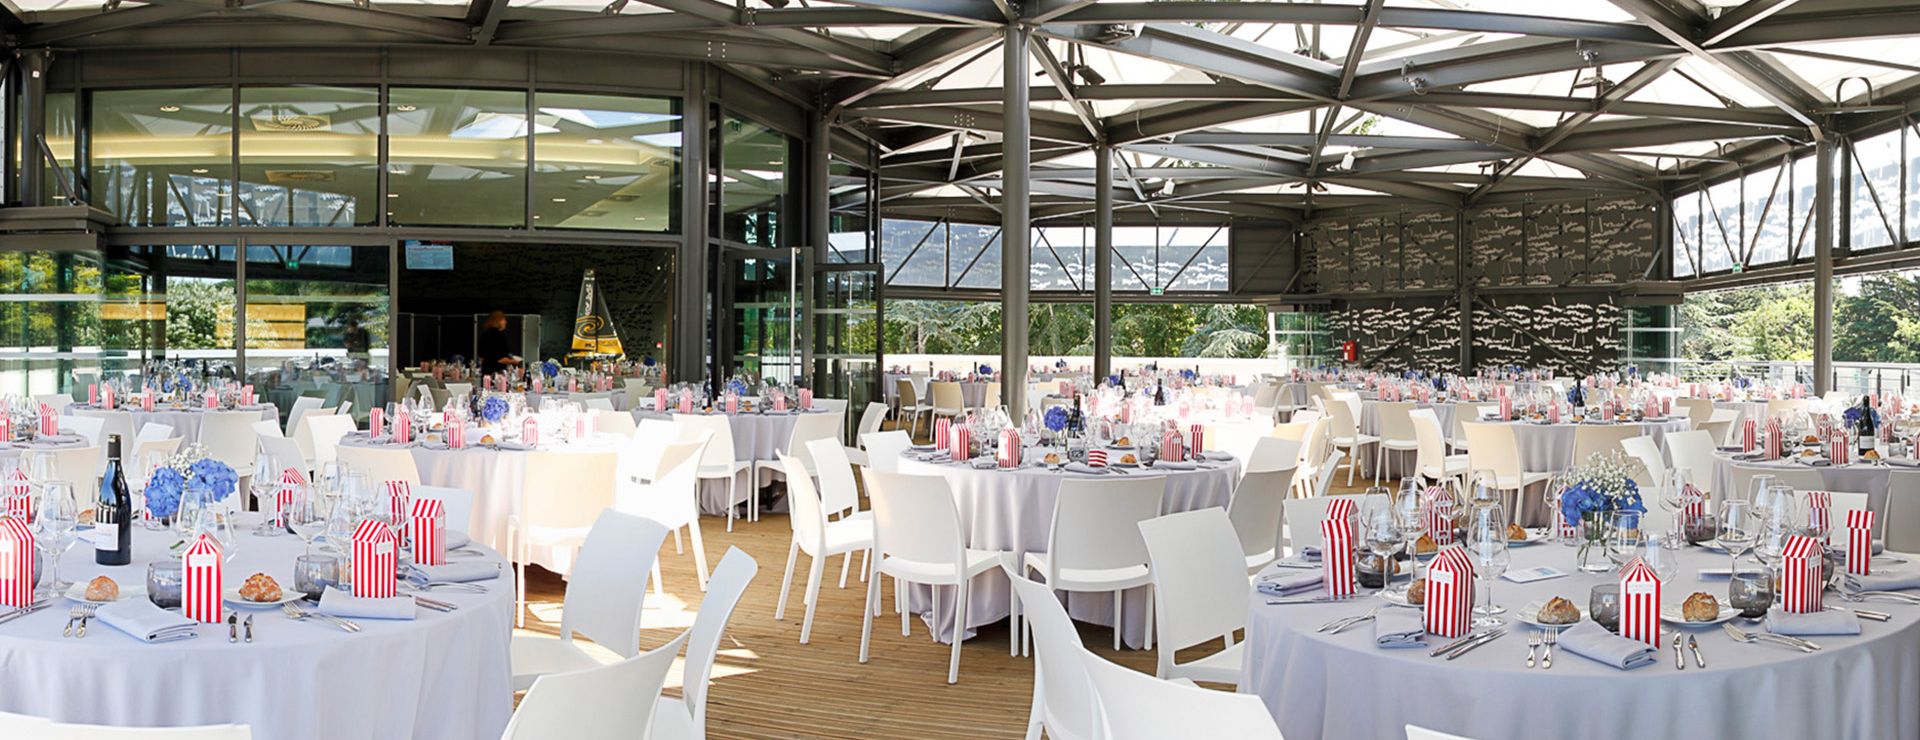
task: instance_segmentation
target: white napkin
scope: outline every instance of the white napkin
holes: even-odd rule
[[[1379,611],[1374,620],[1374,629],[1376,645],[1381,648],[1406,648],[1423,646],[1425,632],[1423,615],[1420,611],[1401,609],[1386,609]]]
[[[500,449],[507,450],[525,451],[533,449],[533,447],[517,441],[500,441],[497,445]]]
[[[1230,453],[1217,451],[1209,451],[1202,454],[1203,459],[1210,461],[1221,462],[1232,461],[1236,458]]]
[[[1087,474],[1104,474],[1109,471],[1104,467],[1098,468],[1093,467],[1081,462],[1069,462],[1064,466],[1066,471]]]
[[[1834,610],[1809,613],[1788,613],[1781,610],[1773,610],[1767,615],[1766,629],[1773,634],[1794,636],[1847,635],[1859,635],[1862,630],[1855,612]]]
[[[1871,575],[1846,575],[1847,583],[1857,590],[1896,591],[1916,588],[1920,588],[1920,573],[1908,572],[1896,572]]]
[[[1154,463],[1155,469],[1182,470],[1192,470],[1197,468],[1197,463],[1190,461],[1179,461],[1159,460]]]
[[[1558,638],[1558,644],[1573,653],[1623,670],[1627,670],[1658,662],[1658,649],[1645,643],[1616,635],[1594,621],[1583,621],[1563,631]]]
[[[318,611],[323,614],[346,618],[392,619],[410,620],[415,618],[416,604],[411,596],[399,596],[388,598],[366,598],[354,596],[351,592],[329,587],[321,598]]]
[[[445,547],[449,550],[458,549],[466,546],[472,542],[470,536],[463,532],[449,529],[445,534]]]
[[[1322,570],[1305,571],[1281,573],[1262,578],[1256,588],[1260,593],[1271,596],[1291,596],[1322,587],[1324,575]]]
[[[153,643],[193,638],[197,635],[195,628],[198,623],[181,615],[161,609],[146,599],[137,597],[123,599],[101,606],[96,613],[101,621],[141,641]]]
[[[449,563],[441,565],[414,565],[414,569],[426,577],[428,581],[443,582],[469,582],[493,579],[499,577],[501,571],[498,563],[466,561]]]

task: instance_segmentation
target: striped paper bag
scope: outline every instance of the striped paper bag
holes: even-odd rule
[[[1765,440],[1765,458],[1771,460],[1778,460],[1783,456],[1784,440],[1780,421],[1776,419],[1768,419]]]
[[[1754,453],[1758,448],[1756,421],[1752,419],[1745,419],[1742,423],[1742,452],[1749,454]]]
[[[377,406],[369,409],[369,435],[373,438],[377,438],[383,436],[385,429],[385,418],[384,409]]]
[[[141,403],[141,407],[144,412],[152,412],[154,409],[155,397],[155,393],[152,389],[148,389],[142,394]]]
[[[99,388],[98,384],[88,384],[87,388],[88,400],[88,404],[97,406],[100,403]]]
[[[1428,567],[1427,584],[1422,607],[1426,632],[1448,638],[1464,636],[1469,631],[1474,592],[1474,569],[1463,548],[1458,545],[1440,549]]]
[[[654,410],[664,413],[668,411],[668,391],[663,388],[654,390]]]
[[[219,394],[215,391],[207,391],[203,397],[203,407],[208,410],[218,409],[219,405]]]
[[[412,414],[407,412],[403,408],[403,412],[396,415],[393,421],[393,442],[403,444],[411,441]]]
[[[444,504],[440,499],[422,498],[412,502],[410,516],[407,521],[407,539],[410,544],[414,562],[421,565],[441,565],[446,563],[445,531],[446,519]]]
[[[778,412],[784,412],[788,410],[787,395],[782,391],[776,390],[771,393],[771,400],[772,410]]]
[[[1829,457],[1832,465],[1847,465],[1850,461],[1850,451],[1847,441],[1843,436],[1836,435],[1829,439]]]
[[[1659,647],[1660,621],[1659,615],[1662,585],[1657,575],[1640,558],[1636,558],[1623,568],[1619,584],[1621,603],[1619,623],[1619,635]]]
[[[693,411],[693,395],[691,390],[683,388],[681,391],[678,406],[679,413],[686,414],[691,414]]]
[[[1331,513],[1321,524],[1323,576],[1323,583],[1327,597],[1340,598],[1353,595],[1357,588],[1357,580],[1352,528],[1345,519],[1334,517]]]
[[[464,449],[466,445],[466,425],[463,419],[453,418],[447,426],[447,441],[450,449]]]
[[[1094,449],[1087,452],[1087,463],[1090,467],[1099,468],[1108,466],[1108,455],[1106,451],[1102,449]]]
[[[1682,499],[1685,503],[1683,513],[1686,520],[1697,521],[1706,514],[1707,496],[1691,483],[1686,483],[1683,488]]]
[[[115,407],[115,394],[112,386],[104,386],[101,392],[101,407],[105,410],[113,410]]]
[[[1875,518],[1875,511],[1864,509],[1848,510],[1846,519],[1847,543],[1845,566],[1849,574],[1858,575],[1871,575],[1871,562],[1872,532]]]
[[[1513,421],[1513,406],[1510,398],[1504,396],[1499,399],[1498,407],[1501,421]]]
[[[221,544],[209,534],[202,533],[187,547],[182,556],[182,602],[184,617],[206,623],[217,623],[223,620],[223,560]]]
[[[32,503],[31,484],[23,468],[15,467],[8,476],[4,484],[5,510],[0,515],[16,517],[24,522],[31,523],[34,515]]]
[[[33,533],[24,518],[13,516],[0,516],[0,606],[23,607],[33,602],[34,580],[34,562],[37,555]]]
[[[1423,505],[1423,515],[1428,536],[1439,546],[1452,545],[1455,539],[1453,523],[1456,504],[1441,486],[1431,486],[1426,489]]]
[[[250,384],[241,386],[239,394],[239,404],[243,406],[251,406],[255,404],[254,393],[254,386]]]
[[[935,419],[934,428],[934,445],[936,449],[950,449],[951,421],[946,418]]]
[[[273,522],[276,527],[286,527],[286,517],[291,510],[295,500],[297,488],[306,482],[298,470],[292,467],[287,467],[281,473],[278,487],[275,493]]]
[[[1549,403],[1547,410],[1548,422],[1555,424],[1561,423],[1561,414],[1559,402]]]
[[[738,395],[730,391],[726,395],[724,399],[724,412],[730,415],[738,414],[740,401]]]
[[[1193,424],[1190,428],[1189,433],[1191,441],[1190,450],[1196,457],[1207,448],[1205,447],[1204,428],[1202,424]]]
[[[811,389],[803,388],[798,391],[798,407],[802,410],[810,410],[813,405],[813,393]]]
[[[531,391],[536,394],[544,392],[544,381],[540,376],[536,375],[531,378]]]
[[[409,513],[411,506],[411,487],[409,482],[404,480],[386,480],[385,485],[388,500],[389,516],[393,522],[404,522]]]
[[[370,519],[361,521],[352,537],[351,556],[352,594],[366,598],[387,598],[395,596],[397,591],[397,545],[393,532],[387,525],[375,520]]]
[[[1001,468],[1014,468],[1019,466],[1022,451],[1020,437],[1017,430],[1010,428],[1002,430],[1000,440],[1000,446],[996,456]]]
[[[39,407],[38,421],[39,427],[39,435],[50,436],[58,434],[58,415],[50,405],[42,403]]]
[[[971,459],[971,433],[968,427],[962,425],[950,430],[951,458],[956,461],[962,461]]]
[[[1781,555],[1780,602],[1784,610],[1791,613],[1810,613],[1823,611],[1824,576],[1823,571],[1824,549],[1814,538],[1801,535],[1789,537]]]

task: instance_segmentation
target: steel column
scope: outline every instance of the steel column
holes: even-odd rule
[[[680,219],[682,238],[676,253],[673,300],[674,305],[668,379],[674,382],[697,382],[706,375],[706,359],[708,352],[707,318],[710,307],[707,298],[708,237],[708,112],[705,65],[688,64],[686,92],[682,105],[681,188]]]
[[[19,200],[22,205],[31,206],[48,205],[44,189],[45,179],[42,171],[46,165],[40,143],[46,131],[46,72],[50,64],[52,51],[45,49],[23,51],[20,56],[20,141]]]
[[[1112,301],[1111,254],[1113,222],[1113,158],[1115,153],[1111,145],[1096,146],[1096,208],[1094,230],[1094,308],[1093,312],[1094,332],[1094,375],[1097,382],[1111,373],[1112,348]]]
[[[800,251],[804,256],[794,268],[800,276],[800,289],[802,325],[799,332],[802,373],[807,375],[812,387],[818,389],[820,378],[814,367],[815,346],[812,340],[815,323],[812,310],[818,306],[814,279],[816,266],[827,264],[830,258],[830,159],[832,124],[829,113],[823,110],[813,113],[810,119],[807,145],[807,186],[803,196],[806,202],[809,249]],[[798,272],[804,264],[804,272]]]
[[[1821,174],[1816,181],[1815,204],[1814,353],[1814,393],[1821,396],[1832,388],[1833,370],[1833,288],[1835,251],[1837,247],[1833,225],[1833,218],[1836,196],[1834,179],[1824,175],[1833,171],[1835,141],[1829,135],[1816,143],[1816,172]]]
[[[1030,56],[1027,48],[1031,29],[1016,22],[1006,27],[1003,40],[1003,79],[1007,81],[1004,97],[1002,211],[1002,401],[1013,414],[1024,410],[1027,386],[1030,272],[1030,118],[1029,98]]]

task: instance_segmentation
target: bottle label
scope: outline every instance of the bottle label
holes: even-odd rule
[[[96,521],[93,532],[93,536],[96,550],[109,552],[118,551],[119,547],[118,542],[121,524],[117,521],[101,522]]]

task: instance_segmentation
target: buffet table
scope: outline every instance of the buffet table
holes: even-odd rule
[[[1920,738],[1920,704],[1911,700],[1920,680],[1920,607],[1879,601],[1863,606],[1893,614],[1891,622],[1861,621],[1862,635],[1813,637],[1824,648],[1810,654],[1769,644],[1738,644],[1718,627],[1683,628],[1697,639],[1707,666],[1676,669],[1668,644],[1654,664],[1623,671],[1556,648],[1551,669],[1526,668],[1528,626],[1514,621],[1515,608],[1561,595],[1586,611],[1590,588],[1618,576],[1578,574],[1524,585],[1499,580],[1492,593],[1508,610],[1508,634],[1453,661],[1429,656],[1429,650],[1449,641],[1429,636],[1426,649],[1376,648],[1373,630],[1367,624],[1335,635],[1314,631],[1329,619],[1361,615],[1374,608],[1400,609],[1368,594],[1345,602],[1272,605],[1257,591],[1251,597],[1241,689],[1261,696],[1287,737],[1401,739],[1407,723],[1482,740],[1614,740],[1622,738]],[[1663,587],[1663,604],[1677,607],[1691,592],[1704,591],[1727,603],[1728,580],[1699,581],[1700,567],[1727,565],[1725,554],[1689,549],[1680,554],[1678,575]],[[1573,549],[1544,544],[1513,549],[1512,570],[1545,565],[1573,572]],[[1675,627],[1662,624],[1662,635],[1669,644]],[[1760,629],[1736,617],[1734,624],[1749,631]],[[1829,593],[1828,605],[1843,603]]]
[[[244,723],[262,740],[320,740],[330,738],[489,738],[499,736],[513,709],[509,657],[515,591],[510,570],[497,554],[487,550],[482,557],[501,566],[504,576],[487,582],[486,594],[440,589],[432,596],[460,607],[446,613],[417,608],[414,620],[354,619],[363,631],[350,634],[320,621],[295,622],[275,608],[238,611],[254,617],[254,642],[229,643],[226,625],[201,624],[194,639],[146,645],[95,618],[82,638],[61,637],[70,614],[68,601],[0,625],[0,662],[9,677],[0,696],[0,710],[53,718],[57,721],[111,725],[168,726]],[[84,543],[68,551],[62,562],[62,576],[80,582],[105,574],[127,589],[144,584],[146,563],[166,556],[173,532],[135,529],[133,564],[114,567],[94,565],[92,549]],[[294,559],[304,544],[294,535],[264,538],[243,534],[225,570],[225,583],[234,588],[251,573],[264,572],[291,589]]]
[[[1030,465],[1017,470],[977,469],[965,464],[920,461],[918,452],[902,454],[900,473],[944,476],[952,487],[967,546],[978,549],[1011,551],[1016,563],[1023,562],[1026,552],[1046,552],[1054,507],[1062,482],[1068,478],[1104,480],[1121,474],[1089,475]],[[1166,514],[1227,505],[1239,478],[1240,460],[1203,463],[1190,470],[1132,469],[1131,475],[1166,477],[1161,510]],[[1007,618],[1010,613],[1010,587],[1003,572],[996,570],[980,574],[971,582],[968,630]],[[942,593],[942,610],[931,613],[931,586],[914,585],[909,609],[922,615],[941,642],[949,642],[953,632],[952,591]],[[1111,626],[1113,609],[1110,593],[1072,593],[1068,600],[1069,613],[1077,620]],[[1123,613],[1125,643],[1136,648],[1145,644],[1146,590],[1142,588],[1127,591]],[[1027,461],[1043,460],[1049,449],[1035,447],[1024,454]]]

